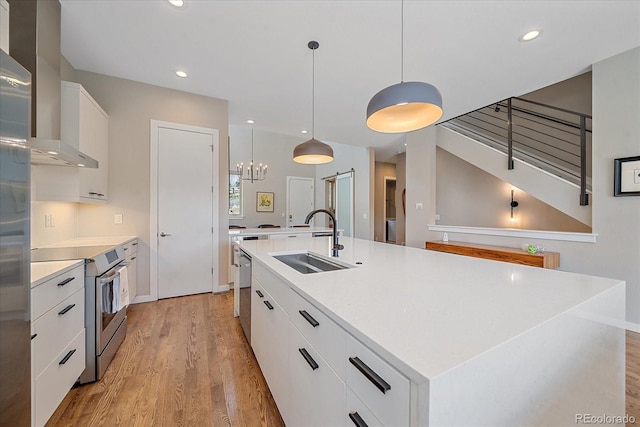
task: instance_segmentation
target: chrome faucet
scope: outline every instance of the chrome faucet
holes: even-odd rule
[[[338,239],[338,235],[337,222],[334,216],[331,211],[324,209],[318,209],[313,211],[308,214],[305,220],[305,224],[309,224],[310,220],[315,214],[320,212],[325,213],[330,217],[333,223],[333,238],[332,257],[338,257],[338,251],[344,249],[343,245],[339,244]]]

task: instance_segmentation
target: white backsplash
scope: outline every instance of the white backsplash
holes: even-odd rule
[[[78,207],[78,203],[60,202],[41,202],[31,201],[31,248],[47,245],[66,240],[77,238]]]

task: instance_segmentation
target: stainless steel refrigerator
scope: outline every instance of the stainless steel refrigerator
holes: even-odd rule
[[[30,426],[31,420],[30,270],[30,155],[29,148],[31,104],[31,74],[0,48],[0,426]]]

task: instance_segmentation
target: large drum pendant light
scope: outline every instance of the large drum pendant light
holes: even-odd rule
[[[328,145],[314,138],[315,88],[315,50],[319,47],[319,43],[316,41],[310,41],[308,44],[309,49],[311,49],[313,53],[312,95],[312,135],[311,139],[295,147],[293,153],[293,160],[298,163],[309,164],[323,164],[333,161],[333,149]]]
[[[402,82],[404,72],[403,67],[403,38],[404,2],[401,0],[401,82],[385,88],[372,97],[367,107],[367,126],[374,131],[389,133],[407,132],[423,128],[436,122],[443,115],[441,94],[435,86],[422,82]]]

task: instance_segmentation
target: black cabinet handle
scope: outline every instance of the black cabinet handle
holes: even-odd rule
[[[311,368],[314,370],[318,369],[319,366],[305,348],[299,348],[299,351],[302,355]]]
[[[71,277],[69,278],[68,278],[57,284],[59,285],[56,286],[64,286],[70,282],[75,279],[75,277]]]
[[[131,259],[132,262],[134,260],[138,257],[135,256],[134,255]]]
[[[384,394],[391,389],[391,386],[374,371],[357,357],[350,357],[349,360],[352,365],[353,365],[370,381]]]
[[[74,307],[75,307],[75,304],[71,304],[66,307],[57,314],[62,315],[63,315],[67,313],[69,311]]]
[[[104,194],[100,193],[98,193],[96,194],[100,197],[104,197]]]
[[[313,317],[304,310],[299,310],[299,312],[314,328],[318,326],[319,324]]]
[[[76,351],[76,349],[72,349],[74,350],[69,351],[65,356],[59,363],[59,365],[62,365],[66,363]]]
[[[90,192],[87,194],[92,195],[98,195],[98,193],[96,192]]]
[[[267,306],[269,310],[273,310],[274,308],[271,303],[267,300],[263,301],[266,306]]]
[[[261,298],[265,297],[264,296],[260,290],[256,290],[257,295]]]
[[[126,247],[122,249],[125,251],[126,251],[129,249]]]
[[[134,246],[139,245],[137,244],[139,243],[135,242],[131,244]]]
[[[357,412],[352,412],[354,413],[349,413],[349,417],[355,426],[360,427],[368,427],[368,425]]]
[[[32,335],[31,336],[31,340],[32,340],[37,337],[38,334],[37,333]]]

